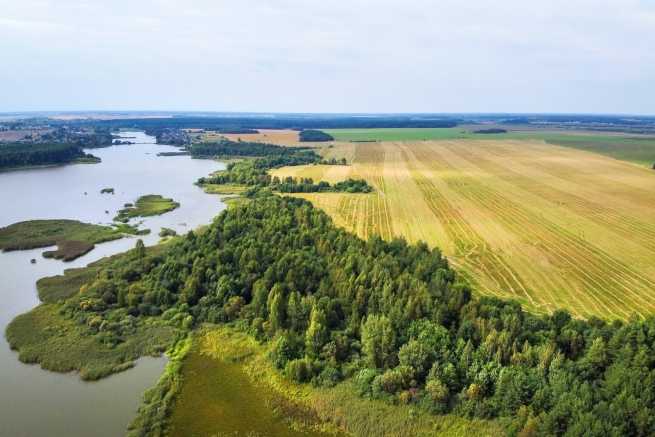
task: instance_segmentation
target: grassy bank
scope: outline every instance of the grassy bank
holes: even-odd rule
[[[160,355],[174,338],[174,329],[157,320],[144,320],[127,327],[130,332],[116,343],[108,331],[90,324],[81,324],[62,315],[62,307],[60,303],[41,305],[29,312],[15,318],[7,327],[6,336],[11,348],[18,351],[20,361],[27,363],[38,363],[43,369],[59,372],[79,371],[80,377],[85,380],[95,380],[132,367],[134,360],[146,355]]]
[[[225,184],[214,184],[209,183],[201,185],[204,191],[209,194],[232,195],[240,195],[246,192],[249,187],[245,185]]]
[[[380,400],[368,400],[358,397],[349,380],[331,388],[316,388],[306,384],[296,384],[283,377],[274,367],[268,357],[270,350],[246,334],[228,326],[207,328],[198,335],[196,343],[180,368],[182,385],[173,408],[168,431],[173,435],[273,435],[280,436],[342,434],[361,436],[423,436],[440,434],[456,436],[477,435],[501,435],[502,431],[495,422],[464,419],[453,415],[437,416],[407,405],[394,405]]]
[[[165,198],[160,195],[144,195],[137,200],[134,205],[125,208],[119,211],[118,215],[113,219],[120,222],[127,222],[132,218],[159,215],[169,212],[179,207],[179,203],[170,198]]]
[[[0,249],[5,251],[14,250],[24,250],[58,245],[58,250],[45,252],[43,256],[70,261],[94,249],[94,244],[121,238],[122,234],[119,230],[109,227],[85,223],[73,220],[33,220],[13,224],[0,229]]]

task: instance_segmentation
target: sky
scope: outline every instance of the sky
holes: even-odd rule
[[[60,0],[0,0],[0,112],[60,110],[178,110],[270,112],[525,112],[655,114],[655,0],[269,0],[106,0],[84,1]]]

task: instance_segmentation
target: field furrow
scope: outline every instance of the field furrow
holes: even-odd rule
[[[561,206],[577,214],[581,217],[592,221],[605,228],[606,232],[617,234],[652,252],[655,260],[655,223],[648,223],[626,213],[624,208],[619,209],[598,201],[593,197],[583,197],[552,186],[552,182],[546,174],[537,174],[529,169],[522,169],[520,163],[513,162],[509,163],[504,159],[498,160],[490,151],[490,147],[477,147],[459,144],[444,145],[444,147],[485,171],[494,175],[515,186],[519,189],[527,191],[545,200],[552,202],[554,206]],[[526,175],[532,173],[533,178]]]
[[[424,174],[424,170],[418,160],[411,157],[411,152],[406,150],[403,154],[413,170],[413,177],[436,218],[441,222],[447,235],[454,243],[456,249],[453,256],[458,266],[482,277],[477,281],[485,285],[491,281],[492,286],[486,287],[490,293],[498,294],[498,290],[508,291],[517,298],[527,299],[534,305],[535,303],[525,285],[513,269],[504,261],[502,256],[491,249],[488,243],[473,229],[462,215]]]
[[[401,236],[412,242],[422,240],[441,249],[479,293],[516,298],[537,312],[566,308],[579,317],[599,316],[625,319],[636,313],[643,316],[655,311],[655,177],[652,171],[596,154],[547,144],[542,141],[467,139],[434,141],[358,143],[339,146],[348,151],[351,167],[338,173],[317,166],[291,170],[297,174],[349,175],[366,179],[376,189],[372,194],[318,193],[301,195],[325,210],[339,224],[366,238],[376,234],[388,239]]]
[[[461,195],[485,208],[505,227],[516,236],[523,235],[526,243],[536,246],[548,259],[551,265],[564,272],[572,281],[568,291],[564,290],[570,300],[583,300],[591,307],[597,307],[616,317],[627,317],[634,311],[642,314],[645,309],[649,311],[655,309],[653,298],[655,284],[619,261],[566,230],[511,200],[506,196],[484,184],[462,172],[462,163],[454,164],[458,158],[443,147],[433,148],[432,153],[421,150],[417,152],[418,158],[425,162],[437,161],[452,171],[459,170],[459,175],[444,178],[449,187]]]

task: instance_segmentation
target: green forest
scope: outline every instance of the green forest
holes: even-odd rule
[[[77,145],[63,144],[39,144],[14,143],[0,145],[0,169],[59,164],[71,163],[77,160],[84,160],[93,161],[98,159],[92,155],[84,153],[81,147]]]
[[[320,130],[303,130],[299,132],[299,140],[302,142],[318,142],[333,141],[334,137]]]
[[[439,250],[397,239],[387,242],[375,237],[365,241],[335,226],[328,216],[303,200],[257,192],[249,202],[221,213],[210,227],[201,233],[189,232],[156,256],[149,256],[142,244],[119,262],[99,272],[83,291],[61,304],[60,315],[88,329],[88,334],[116,347],[129,338],[131,325],[161,321],[185,332],[207,323],[235,325],[263,342],[272,342],[271,358],[278,370],[295,381],[321,386],[332,386],[346,379],[353,381],[359,396],[415,406],[437,414],[451,413],[470,418],[500,419],[510,435],[627,435],[646,436],[655,434],[655,319],[606,322],[600,319],[578,320],[561,310],[549,315],[535,315],[523,310],[518,302],[474,296],[468,285],[460,279]],[[31,345],[13,343],[20,350]]]
[[[306,148],[291,148],[270,144],[255,142],[237,141],[233,141],[225,139],[217,142],[211,142],[195,143],[190,146],[190,152],[193,157],[198,158],[225,157],[266,157],[279,156],[279,157],[296,155],[304,153],[318,158],[318,155]]]

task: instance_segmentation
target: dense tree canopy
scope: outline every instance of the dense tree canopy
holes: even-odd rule
[[[66,303],[64,313],[81,323],[94,325],[106,341],[119,342],[125,325],[119,319],[150,316],[160,317],[186,330],[205,322],[218,323],[234,322],[264,341],[274,341],[272,361],[291,378],[329,386],[345,378],[352,378],[361,395],[413,404],[437,412],[452,412],[469,417],[504,418],[510,433],[526,435],[655,435],[655,319],[606,322],[598,319],[576,320],[564,311],[542,316],[524,312],[519,303],[488,297],[473,297],[470,288],[461,282],[439,251],[421,243],[409,246],[402,238],[387,242],[375,237],[366,242],[335,226],[327,216],[303,200],[260,194],[248,203],[222,213],[203,234],[189,233],[158,257],[149,257],[138,247],[126,263],[105,270],[77,296]]]
[[[299,140],[302,142],[318,142],[333,141],[334,139],[332,136],[320,130],[313,130],[303,130],[299,132]]]
[[[312,151],[308,151],[304,148],[292,148],[257,142],[233,141],[225,139],[217,142],[205,142],[193,144],[190,148],[191,155],[198,158],[205,157],[221,157],[225,156],[236,157],[283,157],[296,155],[304,153],[317,159],[319,157]]]
[[[16,144],[4,144],[0,145],[0,169],[5,168],[68,163],[80,158],[88,158],[92,156],[85,154],[79,146],[66,144],[38,144],[18,143]]]
[[[489,129],[484,129],[474,130],[473,133],[478,134],[496,134],[507,133],[507,129],[497,128],[487,128]]]

